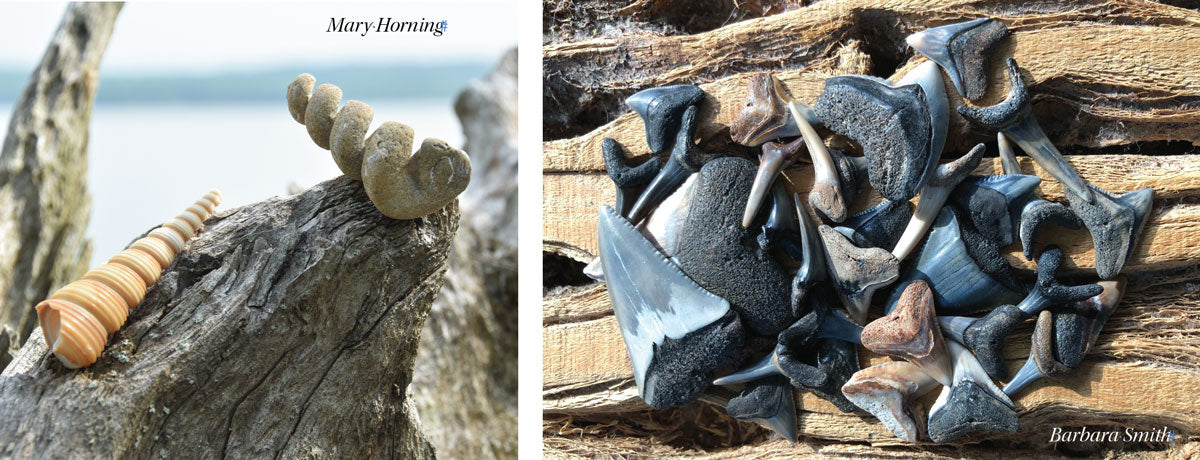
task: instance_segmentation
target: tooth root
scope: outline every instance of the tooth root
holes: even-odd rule
[[[924,416],[919,410],[921,405],[913,403],[913,399],[922,395],[935,387],[937,382],[911,363],[900,361],[891,361],[857,371],[842,388],[842,393],[855,405],[873,415],[899,438],[909,442],[918,442],[923,429]]]
[[[1063,258],[1061,249],[1053,245],[1049,245],[1038,258],[1037,279],[1034,290],[1017,306],[1029,316],[1051,304],[1060,304],[1082,300],[1098,295],[1104,290],[1099,284],[1089,284],[1073,286],[1064,285],[1058,282],[1056,275]]]
[[[610,138],[605,138],[602,143],[602,153],[605,161],[606,169],[616,188],[616,208],[619,214],[627,218],[638,196],[638,189],[650,183],[662,168],[662,163],[658,160],[653,158],[635,167],[627,165],[622,146],[616,141]]]
[[[793,391],[786,379],[780,376],[774,376],[752,382],[738,395],[730,399],[726,406],[727,412],[736,419],[753,421],[779,434],[789,440],[795,442],[796,438],[797,425]]]
[[[803,144],[802,140],[798,139],[788,144],[782,144],[770,142],[763,145],[759,166],[751,190],[745,210],[742,222],[743,227],[750,227],[774,181],[780,171],[794,161],[795,155]]]
[[[705,97],[704,93],[699,87],[692,85],[673,85],[646,89],[633,94],[626,99],[625,103],[642,118],[645,128],[647,144],[655,154],[661,154],[671,147],[671,142],[680,128],[685,109],[699,104]]]
[[[799,136],[799,132],[784,102],[784,96],[787,92],[769,72],[758,72],[751,76],[745,105],[730,127],[731,138],[737,143],[751,147],[757,147],[765,142],[787,137]]]
[[[1025,205],[1021,213],[1019,233],[1024,255],[1027,260],[1033,260],[1034,238],[1039,228],[1045,223],[1051,223],[1062,227],[1076,230],[1082,227],[1083,223],[1070,208],[1061,204],[1039,199],[1031,201]]]
[[[984,317],[971,323],[963,332],[964,343],[973,353],[978,362],[990,377],[999,380],[1008,380],[1008,371],[1004,361],[1003,347],[1005,339],[1014,328],[1028,317],[1019,309],[1012,305],[1001,305],[990,312]]]
[[[854,245],[843,235],[827,225],[821,225],[819,229],[826,251],[828,268],[834,284],[855,321],[864,324],[871,297],[875,290],[896,280],[899,276],[899,262],[891,253],[879,248],[860,248]]]
[[[659,204],[670,195],[692,174],[698,171],[702,165],[698,157],[700,152],[696,151],[693,142],[696,127],[695,120],[697,110],[695,105],[687,107],[683,114],[682,122],[677,134],[672,152],[666,164],[641,194],[630,213],[630,222],[636,226]]]
[[[989,54],[996,44],[1008,34],[1007,28],[1002,22],[987,18],[979,18],[974,20],[937,27],[910,35],[906,40],[909,45],[945,69],[959,93],[970,100],[975,100],[983,96],[986,91],[988,80],[987,66]]]

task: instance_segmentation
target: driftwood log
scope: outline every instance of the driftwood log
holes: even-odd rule
[[[450,252],[444,286],[433,304],[421,338],[412,387],[424,431],[442,458],[514,458],[517,453],[517,374],[516,285],[517,275],[516,248],[517,146],[516,49],[507,52],[487,76],[468,85],[455,100],[455,111],[462,123],[465,142],[463,149],[470,155],[474,172],[471,183],[460,199],[462,218]]]
[[[548,116],[569,126],[547,134],[543,149],[543,248],[548,284],[543,301],[544,445],[549,455],[701,455],[716,458],[765,458],[796,455],[957,456],[1011,457],[1015,451],[1025,455],[1092,454],[1108,449],[1119,455],[1196,454],[1192,442],[1200,436],[1200,399],[1188,396],[1200,383],[1200,296],[1194,287],[1200,275],[1200,159],[1200,56],[1200,12],[1149,2],[1079,0],[1028,5],[1013,1],[827,0],[790,11],[732,23],[707,31],[672,35],[656,30],[629,31],[638,24],[595,38],[557,34],[544,45],[544,99],[579,101],[579,105],[546,103]],[[843,414],[826,401],[804,393],[798,400],[802,444],[773,441],[759,428],[733,420],[702,402],[671,411],[652,411],[638,398],[627,357],[604,285],[590,283],[577,272],[596,255],[596,217],[598,206],[614,202],[614,190],[604,170],[599,143],[606,137],[617,139],[633,158],[649,156],[640,119],[618,104],[629,94],[648,87],[682,83],[699,83],[709,96],[700,109],[700,146],[707,151],[747,155],[753,152],[730,142],[728,128],[743,103],[751,71],[773,71],[802,102],[813,103],[827,77],[845,73],[867,73],[894,80],[926,59],[905,49],[904,36],[921,29],[986,15],[1005,21],[1012,33],[993,54],[991,82],[1004,82],[1001,60],[1012,55],[1029,74],[1034,112],[1051,138],[1088,182],[1119,193],[1149,186],[1155,189],[1155,206],[1137,252],[1125,269],[1130,288],[1090,355],[1070,377],[1036,384],[1016,398],[1022,428],[1016,435],[956,446],[904,445],[866,413]],[[1125,446],[1048,444],[1052,427],[1170,428],[1182,436],[1173,443]],[[1087,231],[1052,230],[1039,238],[1063,244],[1070,273],[1086,277],[1095,263]],[[978,142],[987,142],[994,157],[994,134],[968,124],[953,112],[946,156],[952,158]],[[1026,324],[1007,340],[1006,358],[1014,371],[1028,355],[1031,325]],[[1062,187],[1027,157],[1020,157],[1022,168],[1043,178],[1040,194],[1062,202]],[[804,196],[811,181],[811,167],[802,163],[786,172],[793,188]],[[996,104],[1007,88],[995,84],[979,105]],[[1006,258],[1021,269],[1034,267],[1010,246]],[[991,158],[978,167],[977,175],[999,172],[999,159]],[[860,350],[864,367],[888,359]],[[857,210],[879,199],[873,193],[857,200]],[[845,148],[846,140],[833,136],[828,142]],[[556,133],[584,133],[557,139]]]
[[[67,370],[49,353],[39,328],[0,377],[0,457],[30,458],[48,454],[60,458],[192,457],[197,455],[242,458],[415,458],[432,457],[435,451],[422,434],[409,390],[421,330],[433,300],[441,288],[447,253],[459,219],[457,202],[421,219],[401,221],[385,218],[370,203],[360,183],[341,176],[293,197],[272,199],[231,210],[219,211],[154,285],[95,365],[81,370]]]
[[[88,124],[97,89],[99,65],[121,7],[121,3],[77,3],[69,6],[51,40],[47,50],[15,105],[0,156],[0,368],[7,364],[37,325],[36,315],[30,306],[46,297],[51,290],[80,277],[87,269],[91,247],[84,235],[90,215],[90,199],[86,190]]]

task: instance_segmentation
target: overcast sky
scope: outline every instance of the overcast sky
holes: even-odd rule
[[[516,45],[516,15],[513,3],[493,2],[408,2],[331,4],[323,3],[282,4],[278,3],[128,3],[121,11],[101,68],[108,74],[140,73],[211,72],[237,68],[270,67],[287,64],[350,63],[395,63],[397,59],[444,60],[495,60],[506,49]],[[39,61],[67,3],[40,3],[0,3],[0,16],[6,19],[0,31],[0,69],[31,69]],[[419,32],[395,33],[326,33],[331,17],[355,21],[378,22],[380,17],[391,17],[394,21],[446,20],[449,26],[441,37]]]

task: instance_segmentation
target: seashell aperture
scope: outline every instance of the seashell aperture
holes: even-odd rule
[[[443,207],[465,190],[470,181],[471,163],[467,154],[439,139],[427,138],[416,152],[412,151],[413,129],[397,122],[386,122],[368,136],[368,131],[374,114],[370,105],[350,99],[339,112],[338,108],[342,94],[340,88],[331,84],[322,84],[314,90],[315,78],[309,74],[301,74],[289,85],[286,95],[289,111],[294,119],[305,126],[311,138],[319,147],[329,150],[340,170],[349,178],[362,181],[372,203],[386,216],[397,219],[413,219],[429,214]]]
[[[66,367],[73,369],[90,366],[99,358],[107,342],[108,335],[117,332],[127,319],[129,311],[142,301],[148,286],[156,282],[164,269],[170,265],[176,254],[184,250],[187,241],[194,236],[221,200],[220,193],[213,189],[176,218],[153,230],[113,257],[106,263],[89,271],[84,277],[61,288],[36,306],[43,334],[50,349]]]

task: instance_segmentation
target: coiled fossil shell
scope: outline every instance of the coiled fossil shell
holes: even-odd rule
[[[87,272],[82,279],[71,283],[54,292],[51,297],[35,306],[43,333],[49,348],[67,368],[89,367],[99,358],[107,342],[108,335],[117,332],[128,318],[129,311],[142,301],[146,293],[147,286],[152,285],[201,227],[221,200],[220,192],[213,190],[190,206],[185,212],[151,232],[111,258],[108,262]]]
[[[385,122],[371,134],[367,135],[373,116],[373,108],[359,101],[351,100],[339,111],[342,92],[337,86],[326,83],[314,88],[316,78],[309,74],[301,74],[288,86],[286,97],[290,113],[297,122],[304,124],[311,138],[319,147],[329,150],[340,170],[351,179],[362,181],[369,198],[381,213],[394,219],[413,219],[429,214],[443,207],[465,190],[470,181],[471,165],[469,157],[462,151],[439,139],[427,138],[416,152],[412,153],[413,131],[409,126],[395,122]]]

